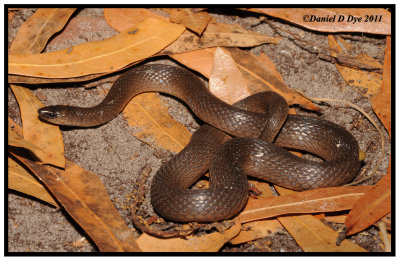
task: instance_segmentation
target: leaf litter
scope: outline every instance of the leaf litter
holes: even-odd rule
[[[114,150],[117,150],[119,148],[114,148]],[[128,221],[124,221],[129,224],[129,221],[127,222]],[[95,173],[98,174],[98,172]],[[282,69],[281,67],[280,69]],[[184,108],[183,110],[185,110]],[[176,116],[175,115],[175,117],[176,117]],[[142,146],[142,145],[141,144],[141,146]],[[112,149],[112,148],[111,147],[111,149]],[[115,170],[114,169],[114,171],[115,171]],[[304,249],[303,248],[303,250],[304,250]]]

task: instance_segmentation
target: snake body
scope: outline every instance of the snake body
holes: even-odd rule
[[[238,213],[246,203],[248,194],[247,174],[288,188],[299,190],[342,185],[352,180],[357,175],[360,165],[358,157],[358,143],[350,133],[336,124],[316,118],[297,115],[287,115],[288,109],[286,101],[278,94],[271,92],[260,93],[249,97],[232,106],[220,100],[209,91],[198,77],[186,70],[178,67],[156,64],[137,66],[124,73],[116,80],[105,99],[97,106],[86,108],[61,105],[49,106],[39,109],[39,117],[43,120],[60,125],[91,127],[103,124],[119,114],[132,97],[144,92],[163,92],[174,96],[184,101],[198,117],[206,123],[193,135],[189,145],[159,169],[152,180],[151,191],[151,201],[155,211],[165,218],[180,222],[192,221],[205,222],[227,219]],[[321,157],[324,161],[311,161],[294,156],[284,148],[303,150]],[[209,169],[210,173],[210,189],[189,189],[198,178],[205,173]]]

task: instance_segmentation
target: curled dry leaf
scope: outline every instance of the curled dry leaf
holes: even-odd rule
[[[159,95],[154,93],[144,93],[133,98],[128,104],[123,111],[129,125],[142,127],[142,129],[133,134],[138,138],[138,139],[153,146],[160,147],[173,152],[179,152],[190,142],[191,133],[187,130],[185,126],[173,119],[168,113],[168,107],[160,99]]]
[[[217,47],[215,52],[214,61],[211,74],[209,81],[209,87],[210,91],[220,99],[228,104],[232,104],[249,96],[250,92],[242,75],[235,62],[228,52],[219,47]]]
[[[255,220],[277,216],[285,214],[298,213],[306,213],[329,212],[351,209],[354,204],[363,194],[371,188],[367,186],[361,187],[339,187],[316,189],[297,193],[290,195],[281,196],[273,198],[249,199],[249,201],[242,212],[237,217],[238,221],[242,223]]]
[[[250,8],[249,11],[265,14],[285,20],[312,30],[326,32],[360,32],[376,34],[391,35],[391,13],[383,8],[302,8]],[[328,21],[323,21],[322,19],[326,19]],[[341,22],[340,19],[344,19]],[[310,19],[315,19],[314,21]]]
[[[172,238],[164,239],[152,236],[145,233],[140,236],[137,241],[141,249],[146,252],[216,252],[228,241],[239,233],[241,226],[239,223],[222,233],[216,232],[198,237],[193,236],[189,236],[184,238]]]
[[[204,30],[205,29],[212,18],[208,13],[204,12],[199,12],[195,13],[191,12],[191,10],[187,8],[179,8],[175,9],[172,9],[170,15],[170,21],[172,22],[181,24],[200,35],[201,35]]]
[[[49,38],[62,29],[76,9],[77,8],[39,8],[36,12],[23,23],[18,32],[17,36],[16,36],[10,49],[10,54],[29,54],[40,53],[44,48]]]
[[[8,67],[10,74],[26,75],[38,77],[60,78],[75,77],[92,74],[116,71],[134,62],[148,57],[158,52],[166,46],[177,39],[185,29],[183,26],[166,22],[153,18],[149,18],[136,26],[120,33],[113,37],[101,41],[86,43],[55,52],[29,55],[10,55]]]
[[[346,235],[351,235],[365,229],[379,220],[386,215],[391,211],[391,171],[389,165],[388,173],[374,186],[370,190],[365,193],[365,195],[358,200],[348,215],[345,221],[345,224],[347,228]]]
[[[382,85],[378,94],[372,98],[372,107],[374,111],[378,117],[389,133],[389,137],[391,137],[391,38],[389,35],[386,39],[386,44],[384,61],[383,72],[383,78]]]
[[[376,94],[379,90],[382,83],[382,74],[374,72],[369,71],[365,71],[337,64],[335,64],[337,69],[342,76],[345,81],[351,86],[355,86],[359,88],[366,89],[366,94],[364,91],[360,92],[364,95],[369,95]],[[330,49],[331,55],[339,57],[343,52],[342,47],[344,47],[348,44],[338,37],[337,38],[332,35],[328,35],[328,41]],[[339,38],[340,44],[338,43],[337,39]],[[373,58],[368,58],[368,60],[372,59]],[[365,58],[365,54],[363,57]]]
[[[58,126],[47,124],[39,120],[37,110],[44,106],[32,93],[29,89],[20,86],[10,85],[18,102],[20,108],[23,125],[23,135],[25,140],[29,141],[42,149],[40,150],[35,150],[34,153],[43,163],[51,164],[59,167],[64,168],[65,164],[64,152],[64,148],[62,136]]]
[[[60,207],[58,204],[41,183],[36,179],[27,171],[9,156],[8,161],[8,188],[15,190],[34,197],[44,201],[56,207]]]

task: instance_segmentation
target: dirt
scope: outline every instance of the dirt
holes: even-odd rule
[[[279,20],[248,12],[228,9],[220,10],[208,10],[220,22],[238,24],[249,30],[265,34],[284,37],[278,45],[267,44],[252,48],[244,48],[256,55],[262,52],[272,59],[287,85],[294,89],[299,89],[309,96],[331,98],[347,100],[361,107],[379,124],[378,119],[374,116],[369,99],[362,95],[363,91],[347,84],[338,72],[334,64],[318,58],[317,53],[327,53],[327,35],[303,29]],[[130,201],[129,196],[133,191],[135,182],[144,167],[150,166],[152,170],[150,177],[155,174],[160,165],[172,156],[170,152],[148,146],[134,137],[132,131],[121,115],[106,124],[95,128],[82,129],[61,127],[64,141],[66,157],[84,168],[97,174],[104,184],[115,206],[128,226],[134,230],[137,237],[140,233],[132,225],[129,207]],[[95,245],[85,233],[65,211],[56,209],[45,203],[19,193],[9,190],[8,195],[8,252],[87,252],[98,251]],[[64,31],[52,38],[45,50],[49,52],[66,48],[85,42],[97,41],[118,34],[104,20],[102,9],[84,9],[76,13]],[[364,167],[367,176],[380,156],[380,140],[379,135],[371,123],[354,110],[335,103],[333,106],[321,105],[323,113],[320,117],[334,122],[350,130],[359,143],[361,149],[367,152]],[[104,97],[116,76],[98,81],[93,81],[88,84],[92,88],[87,88],[80,83],[45,86],[32,86],[33,91],[46,105],[59,104],[90,106],[98,104]],[[236,246],[228,244],[220,251],[227,252],[301,252],[301,249],[287,231],[282,230],[261,239]],[[383,63],[385,37],[358,35],[355,41],[350,34],[347,41],[355,46],[355,53],[365,53]],[[170,106],[169,111],[172,117],[181,122],[192,132],[201,124],[181,102],[171,97],[163,96]],[[373,252],[383,251],[382,242],[375,227],[371,227],[363,233],[351,237],[350,240]],[[10,45],[22,23],[34,13],[34,9],[24,9],[17,12],[8,25],[9,30],[8,41]],[[381,125],[381,130],[385,132],[386,151],[383,161],[374,177],[363,184],[374,184],[386,172],[391,148],[388,136]],[[8,116],[21,123],[18,106],[12,91],[8,87]],[[146,211],[153,214],[148,195],[144,203]],[[173,60],[159,57],[158,62],[176,64]],[[296,108],[299,114],[311,114],[313,113]],[[301,41],[297,40],[294,35],[301,36]]]

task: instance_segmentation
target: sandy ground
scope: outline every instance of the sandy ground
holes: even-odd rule
[[[86,169],[95,173],[100,177],[117,209],[129,227],[133,228],[130,216],[130,211],[127,207],[130,203],[128,195],[134,191],[134,183],[144,166],[151,166],[153,175],[162,164],[172,156],[170,152],[153,148],[137,140],[132,134],[132,130],[120,115],[101,127],[85,129],[62,128],[66,157]],[[316,54],[309,51],[323,51],[319,47],[307,46],[293,39],[292,34],[300,35],[309,43],[315,43],[319,46],[327,47],[326,34],[307,31],[281,21],[270,18],[260,21],[260,15],[228,9],[224,11],[218,10],[209,11],[220,22],[239,24],[249,30],[270,35],[280,36],[284,39],[277,45],[265,45],[247,49],[254,54],[265,53],[272,59],[287,85],[294,89],[300,89],[307,95],[313,97],[323,97],[348,100],[363,108],[377,121],[372,111],[370,101],[359,93],[363,91],[346,84],[336,69],[335,65],[317,58]],[[99,251],[90,239],[79,247],[72,244],[87,236],[84,232],[65,211],[56,209],[44,203],[13,191],[8,192],[8,252],[45,252],[49,251],[62,252]],[[378,133],[368,121],[362,118],[358,112],[352,109],[340,107],[321,106],[323,113],[321,117],[350,129],[354,122],[361,121],[351,132],[358,141],[361,149],[368,152],[363,168],[370,170],[379,157],[380,142]],[[45,51],[60,50],[77,44],[104,39],[118,33],[105,23],[102,9],[83,9],[72,19],[80,25],[74,28],[68,37],[56,37],[51,40]],[[63,104],[86,106],[96,105],[102,99],[116,77],[89,84],[94,87],[89,89],[78,83],[48,87],[33,88],[37,94],[46,98],[42,102],[48,105]],[[282,230],[256,241],[237,246],[227,245],[221,251],[252,251],[297,252],[302,250],[286,230]],[[347,40],[355,46],[356,53],[365,53],[382,62],[384,53],[385,39],[381,37],[369,37],[357,35],[359,41]],[[196,121],[189,110],[176,99],[162,96],[170,105],[170,114],[193,132],[202,123]],[[350,239],[372,252],[382,251],[381,241],[377,231],[373,226],[362,235],[350,237]],[[18,12],[9,24],[9,44],[11,43],[19,27],[34,11],[29,9]],[[384,160],[375,176],[364,184],[373,184],[385,173],[389,159],[390,144],[385,133],[386,150]],[[19,108],[9,87],[8,96],[8,115],[20,124]],[[175,63],[171,60],[160,58],[160,62]],[[152,211],[147,198],[146,203],[149,212]],[[298,109],[301,114],[310,113]]]

